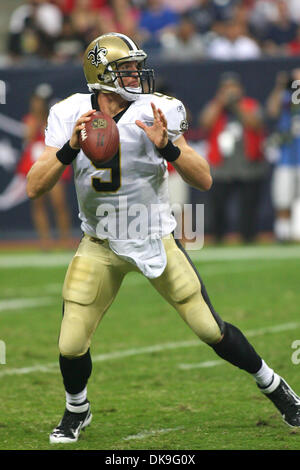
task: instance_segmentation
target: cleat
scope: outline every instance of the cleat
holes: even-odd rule
[[[50,443],[54,444],[57,443],[70,443],[77,442],[81,431],[85,429],[90,423],[92,419],[91,409],[89,401],[86,403],[78,407],[67,404],[63,417],[59,424],[53,431],[50,435]],[[84,411],[78,412],[78,409],[82,410]],[[76,408],[77,412],[73,412]]]
[[[264,389],[259,387],[264,394],[269,398],[280,412],[285,423],[292,427],[300,427],[300,399],[286,382],[281,377],[276,374],[274,374],[273,380],[270,386]]]

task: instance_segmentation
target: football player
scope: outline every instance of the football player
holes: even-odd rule
[[[217,355],[253,376],[259,388],[278,408],[287,424],[300,427],[300,400],[285,381],[266,364],[239,329],[223,320],[214,309],[201,278],[182,246],[172,235],[176,224],[168,203],[167,162],[171,163],[187,183],[203,191],[209,190],[213,182],[207,161],[187,144],[182,134],[186,129],[186,118],[184,105],[176,99],[154,93],[154,71],[145,67],[146,54],[129,38],[116,32],[97,37],[87,48],[84,58],[84,70],[90,94],[76,94],[53,106],[49,115],[45,141],[45,150],[28,174],[27,192],[30,198],[39,197],[54,186],[68,165],[73,165],[83,237],[67,271],[63,287],[64,310],[59,339],[59,362],[66,394],[66,407],[63,417],[50,436],[50,443],[65,443],[77,441],[81,430],[90,424],[92,417],[90,404],[87,395],[87,385],[92,369],[90,350],[92,336],[103,316],[112,303],[126,274],[131,271],[137,271],[148,277],[153,286],[177,311],[198,337],[215,351]],[[85,156],[79,145],[79,134],[97,109],[113,117],[118,126],[120,137],[120,150],[112,160],[98,168]],[[142,237],[129,237],[120,216],[129,216],[130,207],[138,203],[147,209],[144,222],[147,230]],[[116,208],[117,235],[104,230],[101,224],[103,213],[101,207],[109,205]],[[150,218],[151,205],[155,205],[154,216]],[[126,204],[119,204],[126,197]]]

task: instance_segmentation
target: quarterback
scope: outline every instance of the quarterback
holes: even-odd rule
[[[136,271],[147,277],[153,286],[176,310],[198,337],[215,351],[218,356],[250,374],[255,380],[260,391],[273,402],[288,425],[300,427],[300,399],[283,379],[266,364],[239,329],[223,320],[214,309],[201,278],[182,246],[172,235],[176,224],[168,203],[168,176],[167,165],[170,161],[185,182],[202,191],[209,190],[213,182],[207,161],[186,143],[183,133],[186,129],[185,106],[177,99],[155,93],[153,70],[145,68],[146,53],[124,34],[110,33],[96,38],[87,48],[84,58],[84,71],[90,93],[76,94],[53,106],[50,111],[45,136],[45,149],[28,174],[27,191],[30,198],[37,198],[54,186],[68,165],[73,164],[74,175],[83,237],[67,271],[63,287],[63,315],[59,339],[59,362],[66,395],[66,406],[62,419],[50,435],[50,443],[76,442],[82,429],[89,425],[92,418],[91,407],[87,394],[87,386],[92,370],[90,347],[93,334],[117,294],[125,275],[131,271]],[[114,118],[119,130],[120,146],[118,153],[107,163],[97,167],[86,157],[79,145],[79,134],[97,109]],[[101,228],[101,205],[110,204],[115,210],[117,225],[123,209],[130,212],[130,207],[138,203],[149,209],[152,203],[157,207],[154,219],[147,220],[147,232],[141,237],[131,238],[123,225],[118,227],[118,237]],[[125,196],[127,201],[125,206],[119,203]]]

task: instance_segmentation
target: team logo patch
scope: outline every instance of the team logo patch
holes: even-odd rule
[[[188,121],[186,120],[182,120],[180,124],[180,127],[181,131],[187,131],[188,129]]]
[[[101,119],[95,119],[92,121],[92,125],[93,129],[103,129],[107,127],[107,121],[105,119],[99,118]]]
[[[99,64],[104,64],[104,58],[107,54],[108,53],[107,49],[103,47],[99,48],[98,45],[99,44],[96,44],[93,49],[88,52],[87,59],[90,60],[91,60],[91,64],[96,66],[97,68]]]

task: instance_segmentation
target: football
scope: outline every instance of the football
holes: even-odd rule
[[[114,120],[108,115],[100,111],[96,111],[91,117],[91,120],[85,123],[85,127],[81,130],[79,135],[80,147],[88,158],[93,162],[97,164],[100,163],[105,163],[112,159],[117,154],[119,147],[119,133],[118,128]]]

